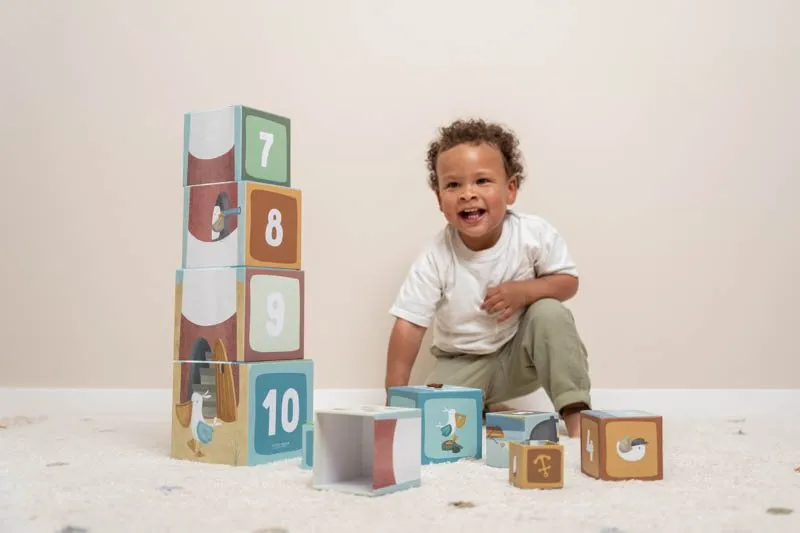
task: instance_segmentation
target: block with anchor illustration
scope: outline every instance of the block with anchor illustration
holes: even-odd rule
[[[301,360],[246,363],[221,362],[224,358],[221,341],[216,341],[213,348],[215,354],[204,361],[173,361],[173,379],[171,449],[170,456],[175,459],[235,466],[264,464],[275,461],[301,457],[303,445],[303,427],[313,420],[313,362],[305,359]]]
[[[550,489],[563,488],[564,482],[564,449],[562,444],[548,440],[526,440],[522,441],[510,441],[509,446],[509,484],[522,489]]]
[[[491,412],[486,414],[486,464],[492,467],[507,468],[509,464],[509,445],[511,441],[540,440],[559,442],[557,429],[559,417],[558,413],[552,412],[517,410]]]
[[[417,408],[421,410],[422,423],[421,456],[422,464],[450,462],[466,458],[481,459],[483,450],[483,430],[482,425],[483,395],[481,389],[437,384],[414,386],[390,387],[388,393],[388,405],[392,406]]]
[[[256,266],[300,270],[302,266],[301,255],[302,237],[302,192],[298,189],[253,182],[231,182],[225,183],[190,186],[184,187],[184,196],[182,242],[182,268],[193,268],[241,266]]]
[[[581,471],[588,476],[608,481],[629,480],[663,480],[663,434],[662,417],[652,413],[636,410],[586,410],[581,413],[580,423]]]
[[[189,112],[184,115],[183,186],[193,186],[214,183],[240,181],[252,181],[275,184],[286,187],[291,187],[291,122],[289,118],[243,105],[231,105],[223,107]]]

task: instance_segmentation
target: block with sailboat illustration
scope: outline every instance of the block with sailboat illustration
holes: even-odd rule
[[[216,355],[205,361],[178,361],[173,363],[173,377],[171,457],[177,459],[234,466],[262,464],[280,460],[300,458],[303,446],[303,427],[313,418],[313,361],[304,360],[239,363],[220,362],[221,357]],[[219,338],[214,344],[214,352],[222,350]]]
[[[421,456],[421,464],[452,462],[467,458],[481,459],[483,451],[483,430],[482,426],[483,394],[482,389],[438,384],[412,385],[401,387],[390,387],[388,391],[388,406],[417,408],[421,410],[422,425]]]
[[[558,425],[559,415],[555,412],[516,410],[486,413],[486,464],[492,467],[507,468],[509,464],[509,446],[510,442],[531,441],[548,441],[559,442]]]
[[[183,185],[187,186],[234,181],[252,181],[276,184],[287,187],[291,186],[291,122],[288,117],[243,105],[229,105],[221,107],[193,111],[184,113]]]
[[[184,187],[184,196],[182,242],[182,268],[193,268],[244,266],[252,266],[291,269],[302,269],[302,190],[254,182],[230,182]]]
[[[583,410],[580,415],[580,431],[581,471],[587,476],[608,481],[637,480],[663,480],[663,434],[662,417],[656,414],[639,410],[595,410]]]
[[[222,268],[178,269],[176,275],[174,312],[175,330],[174,361],[254,362],[304,359],[304,271],[250,267]],[[211,350],[218,343],[220,348]]]

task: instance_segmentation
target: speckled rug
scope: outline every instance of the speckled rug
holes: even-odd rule
[[[566,454],[565,488],[549,491],[523,490],[508,486],[506,471],[471,462],[423,467],[422,487],[375,498],[317,491],[309,487],[311,473],[298,468],[296,460],[255,467],[225,467],[170,460],[168,420],[89,417],[23,418],[0,419],[0,532],[142,532],[351,532],[361,529],[384,532],[481,531],[503,532],[560,531],[581,533],[662,531],[689,532],[800,532],[800,473],[793,470],[800,465],[800,425],[791,425],[786,419],[708,420],[664,419],[665,480],[660,482],[600,482],[580,474],[578,440],[565,440]]]

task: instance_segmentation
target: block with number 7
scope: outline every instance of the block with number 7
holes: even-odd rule
[[[304,359],[304,271],[251,267],[215,268],[179,269],[176,274],[175,295],[175,337],[174,360],[229,363],[234,362],[254,362]]]
[[[217,341],[213,347],[214,354],[210,361],[182,361],[174,363],[171,450],[171,458],[235,466],[262,464],[301,456],[303,427],[313,419],[313,362],[309,360],[282,361],[245,364],[222,362],[225,358],[221,342]]]
[[[302,192],[297,189],[250,182],[240,182],[184,187],[184,208],[182,268],[237,266],[256,266],[301,270],[301,246]]]
[[[213,183],[240,181],[253,181],[291,187],[290,136],[291,120],[285,117],[243,105],[231,105],[223,107],[184,113],[183,186],[191,186]]]

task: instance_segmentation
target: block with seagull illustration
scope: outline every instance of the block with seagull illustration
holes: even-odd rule
[[[314,418],[313,441],[313,488],[320,490],[331,490],[369,496],[378,496],[420,486],[421,482],[421,449],[419,445],[422,433],[421,413],[419,409],[399,407],[366,405],[347,408],[316,410]]]
[[[637,410],[583,410],[580,415],[580,429],[581,471],[588,476],[608,481],[631,480],[663,480],[663,435],[662,416],[648,412]]]
[[[291,187],[291,122],[289,118],[244,105],[230,105],[224,107],[186,112],[184,118],[183,185],[188,186],[237,181],[252,181],[274,184],[287,187]]]
[[[388,391],[388,405],[392,406],[417,408],[421,410],[422,425],[421,454],[423,464],[451,462],[466,458],[481,459],[483,450],[483,429],[482,424],[483,402],[482,389],[436,384],[390,387]]]
[[[517,488],[528,489],[550,489],[563,488],[564,482],[564,446],[553,441],[541,440],[525,440],[520,442],[514,441],[509,442],[509,483]]]
[[[314,368],[312,360],[304,360],[239,363],[223,362],[221,342],[217,341],[214,345],[215,355],[206,361],[173,361],[173,378],[171,456],[176,459],[233,466],[261,464],[301,457],[304,425],[312,421],[313,414]]]
[[[507,468],[509,464],[509,442],[530,440],[537,441],[552,441],[557,443],[559,439],[557,430],[558,426],[559,415],[555,412],[516,410],[492,412],[486,414],[486,464],[492,467]]]

